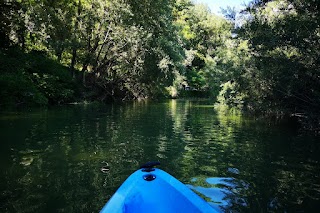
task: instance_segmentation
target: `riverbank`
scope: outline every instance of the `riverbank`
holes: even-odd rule
[[[28,53],[24,52],[18,48],[0,49],[0,109],[8,108],[27,107],[48,106],[81,103],[90,103],[94,102],[105,103],[127,101],[137,99],[129,91],[116,85],[109,84],[107,88],[100,88],[93,76],[87,75],[87,81],[85,85],[83,83],[83,77],[80,71],[73,72],[67,67],[48,57],[45,52],[36,51],[32,51]],[[319,134],[320,134],[320,117],[318,113],[314,112],[293,112],[289,110],[284,110],[280,111],[269,108],[265,110],[261,106],[260,108],[248,109],[243,110],[245,114],[252,115],[258,117],[275,119],[280,120],[288,120],[298,124],[299,128]],[[178,98],[190,98],[194,97],[207,98],[210,96],[210,92],[200,91],[188,91],[184,90],[179,92]],[[170,96],[168,94],[158,92],[156,98],[165,98]],[[147,97],[140,97],[142,99]]]
[[[71,102],[79,100],[81,87],[72,76],[67,67],[66,67],[47,57],[44,52],[36,51],[25,53],[18,48],[0,49],[0,99],[1,107],[6,106],[11,106],[15,107],[20,105],[35,106],[44,106]]]
[[[36,51],[25,52],[17,47],[11,47],[6,49],[0,49],[0,108],[11,107],[28,106],[26,107],[60,105],[73,103],[92,102],[102,102],[106,103],[143,98],[138,95],[134,96],[128,88],[121,87],[122,83],[118,83],[111,81],[104,84],[103,88],[97,79],[93,74],[87,73],[83,77],[83,72],[76,70],[72,70],[48,56],[48,52]],[[156,95],[160,96],[164,94],[159,93]]]

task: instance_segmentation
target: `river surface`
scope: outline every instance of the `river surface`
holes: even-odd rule
[[[209,202],[213,208],[226,212],[314,212],[320,210],[320,138],[316,136],[300,132],[295,125],[245,117],[237,113],[215,108],[209,101],[171,100],[160,102],[146,102],[106,105],[82,105],[66,106],[47,109],[22,110],[13,112],[1,112],[0,120],[0,212],[98,212],[126,178],[142,164],[156,159],[161,162],[160,168],[173,175]]]

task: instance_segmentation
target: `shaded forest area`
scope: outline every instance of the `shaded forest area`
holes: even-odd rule
[[[7,105],[41,105],[69,103],[86,100],[106,102],[118,100],[127,100],[164,97],[209,96],[221,104],[239,108],[246,111],[264,113],[279,116],[287,115],[294,116],[303,122],[309,128],[319,127],[320,89],[320,8],[318,0],[279,0],[271,1],[259,0],[251,1],[243,11],[237,11],[233,8],[223,9],[225,17],[214,15],[206,6],[195,4],[188,0],[111,0],[31,0],[17,1],[1,0],[0,5],[0,91],[0,107]]]

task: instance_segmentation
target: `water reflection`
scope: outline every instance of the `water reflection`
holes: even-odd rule
[[[248,189],[249,185],[243,181],[228,177],[213,177],[209,178],[203,177],[195,177],[191,179],[191,184],[188,184],[189,188],[193,190],[201,196],[210,203],[213,208],[220,211],[227,211],[231,209],[236,210],[239,206],[247,208],[248,204],[245,197],[243,196],[242,191]]]
[[[27,112],[17,112],[0,115],[0,191],[0,212],[97,212],[127,177],[142,164],[151,160],[159,160],[162,164],[161,168],[172,174],[210,202],[214,208],[227,212],[268,211],[281,211],[310,210],[320,207],[318,202],[320,198],[319,155],[320,147],[316,137],[298,134],[290,129],[264,121],[258,121],[241,116],[238,112],[220,109],[205,101],[173,100],[161,103],[141,102],[119,105],[94,105],[74,106]]]

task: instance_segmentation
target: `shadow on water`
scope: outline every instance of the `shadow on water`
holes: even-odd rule
[[[320,208],[319,202],[320,196],[320,154],[319,138],[299,133],[289,127],[262,120],[258,121],[254,119],[245,117],[236,111],[228,111],[214,107],[209,101],[171,100],[159,103],[147,102],[138,102],[120,105],[83,105],[59,107],[48,110],[34,110],[30,112],[4,112],[0,114],[0,212],[98,212],[125,179],[142,164],[151,160],[158,160],[162,163],[160,167],[187,185],[209,202],[214,208],[227,212],[273,212],[310,211]]]

